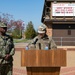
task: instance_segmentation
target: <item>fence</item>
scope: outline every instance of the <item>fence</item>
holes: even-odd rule
[[[53,38],[55,42],[58,46],[75,46],[75,37],[53,37]]]

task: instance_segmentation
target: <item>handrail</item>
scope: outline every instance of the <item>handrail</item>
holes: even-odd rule
[[[75,45],[75,37],[53,37],[53,38],[56,43],[60,42],[60,46],[64,46],[65,45],[62,43],[67,43],[66,47],[69,43],[69,45],[73,46],[71,45]],[[73,44],[72,43],[73,41]],[[72,44],[70,44],[70,43],[71,43]]]

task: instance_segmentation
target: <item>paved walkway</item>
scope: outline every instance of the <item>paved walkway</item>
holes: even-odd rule
[[[66,50],[70,49],[69,50],[68,52],[67,50],[67,66],[66,67],[62,67],[61,70],[60,75],[75,75],[75,47],[70,46],[72,47],[67,47],[63,46],[65,47],[58,47],[59,49],[63,49],[62,48]],[[21,67],[21,50],[24,49],[27,44],[28,43],[19,43],[21,44],[18,43],[16,44],[15,45],[16,51],[14,56],[14,60],[13,65],[14,63],[13,70],[13,75],[27,75],[26,68],[27,67]]]
[[[24,67],[13,67],[13,75],[27,75],[26,68]]]
[[[62,66],[60,73],[60,75],[75,75],[75,67],[69,67],[63,68]],[[13,75],[27,75],[26,68],[25,67],[23,68],[14,67],[13,70]]]

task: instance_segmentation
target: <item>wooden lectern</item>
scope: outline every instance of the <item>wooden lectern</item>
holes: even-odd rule
[[[59,75],[60,71],[60,67],[62,66],[66,66],[66,51],[64,50],[22,50],[21,55],[21,66],[24,66],[22,67],[26,66],[27,70],[27,75]]]

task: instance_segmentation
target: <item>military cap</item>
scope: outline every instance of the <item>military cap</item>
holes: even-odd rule
[[[2,22],[0,22],[0,27],[7,27],[7,24],[6,24]]]
[[[46,31],[46,25],[42,24],[43,25],[40,25],[38,29],[38,33],[45,33]]]

